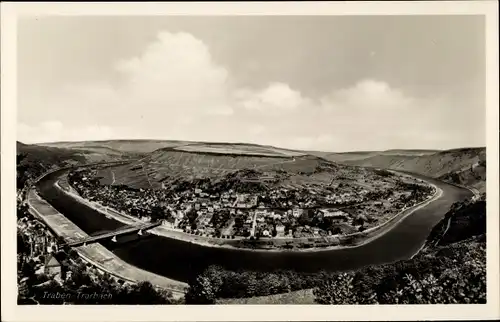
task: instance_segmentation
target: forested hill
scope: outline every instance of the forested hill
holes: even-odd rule
[[[118,154],[113,151],[96,151],[51,147],[32,144],[25,144],[17,141],[16,165],[17,167],[17,186],[20,190],[23,187],[27,180],[34,179],[49,170],[72,165],[76,165],[95,162],[102,162],[118,160],[124,158],[131,157],[125,153]]]

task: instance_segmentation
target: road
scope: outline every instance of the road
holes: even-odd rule
[[[383,264],[409,258],[419,250],[424,243],[431,230],[444,216],[454,202],[462,200],[471,196],[472,192],[466,189],[448,184],[434,179],[412,174],[416,177],[430,182],[439,187],[443,192],[439,198],[430,202],[396,223],[383,235],[365,244],[351,248],[324,250],[316,249],[309,252],[279,251],[236,249],[204,246],[172,238],[167,238],[158,236],[125,245],[119,249],[114,250],[115,254],[130,264],[175,280],[186,281],[195,276],[199,270],[208,265],[221,265],[230,269],[250,269],[263,270],[290,269],[298,271],[318,271],[322,270],[337,271],[358,269],[364,266]],[[71,220],[90,227],[102,227],[105,217],[91,209],[78,206],[66,195],[61,194],[57,198],[51,198],[52,202],[59,204],[62,210],[69,210],[65,214]]]
[[[251,236],[254,236],[255,238],[256,222],[257,216],[257,212],[254,212],[253,219],[252,227],[251,232]]]

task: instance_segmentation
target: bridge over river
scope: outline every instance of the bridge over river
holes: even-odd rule
[[[393,262],[412,257],[422,246],[434,225],[441,220],[454,202],[463,200],[473,195],[469,190],[448,184],[438,180],[420,175],[412,174],[416,178],[430,182],[442,190],[442,195],[425,206],[417,209],[399,221],[394,222],[384,234],[360,246],[335,249],[320,249],[308,251],[277,251],[242,249],[234,249],[223,247],[211,247],[177,239],[152,234],[147,238],[141,238],[133,243],[107,243],[108,253],[120,259],[120,265],[132,265],[142,272],[139,280],[143,280],[147,275],[156,274],[175,281],[187,282],[196,276],[209,265],[216,265],[232,270],[241,270],[274,271],[282,269],[307,272],[352,270],[369,265],[375,265]],[[41,197],[53,207],[87,234],[102,234],[108,238],[114,234],[109,231],[129,233],[141,230],[108,218],[96,210],[61,192],[54,184],[65,174],[63,170],[44,177],[37,185]],[[85,247],[98,247],[100,243],[94,243]],[[83,239],[73,239],[81,243]],[[107,250],[103,245],[102,250]]]
[[[140,225],[130,226],[126,227],[113,231],[96,235],[85,237],[81,239],[74,241],[68,243],[69,246],[73,247],[77,247],[82,245],[86,245],[90,243],[97,242],[110,238],[116,238],[116,236],[128,234],[132,233],[137,232],[141,235],[143,230],[144,231],[158,226],[162,224],[159,222],[152,223],[148,223]]]

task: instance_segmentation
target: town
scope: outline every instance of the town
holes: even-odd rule
[[[363,175],[371,185],[354,184],[357,180],[340,180],[336,185],[332,179],[328,184],[320,184],[309,181],[295,186],[280,184],[262,187],[252,182],[246,190],[243,181],[239,180],[240,185],[234,189],[225,190],[224,180],[214,183],[207,179],[178,182],[167,189],[137,189],[122,185],[101,185],[97,168],[86,168],[70,172],[68,176],[68,182],[83,198],[109,210],[147,222],[161,220],[164,228],[201,236],[227,239],[290,238],[344,235],[360,232],[383,223],[398,213],[428,198],[435,192],[434,188],[413,178],[394,175],[386,171],[372,172],[364,170]],[[370,176],[377,176],[376,180],[372,180]]]
[[[64,239],[55,235],[44,223],[31,213],[23,197],[24,193],[20,188],[17,193],[17,270],[18,304],[114,304],[127,302],[134,303],[149,303],[168,304],[174,302],[171,293],[147,282],[135,283],[119,278],[99,269],[81,258],[76,251],[68,246]]]

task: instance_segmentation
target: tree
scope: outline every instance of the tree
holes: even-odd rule
[[[87,274],[86,269],[86,265],[83,263],[77,266],[73,266],[71,269],[72,274],[70,280],[68,281],[68,285],[73,286],[79,287],[84,285],[88,285],[92,284],[92,281],[89,275]]]
[[[31,281],[35,276],[35,263],[33,260],[29,260],[29,261],[23,263],[21,270],[23,276],[26,277],[30,278]]]
[[[68,254],[71,259],[77,259],[79,256],[77,252],[73,249],[70,249],[69,252],[69,254]]]
[[[25,241],[22,234],[18,231],[17,236],[17,253],[20,254],[24,254],[28,252],[29,248],[29,246]]]
[[[186,304],[216,304],[216,292],[209,278],[202,274],[189,284],[189,287],[185,297]]]
[[[151,214],[150,214],[152,222],[153,221],[157,221],[162,219],[165,218],[165,210],[163,207],[159,206],[153,206],[151,209]]]
[[[313,221],[315,214],[313,209],[306,209],[300,216],[298,219],[298,223],[303,226],[307,225],[311,225],[311,224]]]
[[[328,276],[321,285],[314,290],[313,293],[315,297],[315,302],[319,304],[357,304],[359,301],[354,289],[353,284],[354,275],[347,273],[343,273],[335,276]],[[369,297],[367,302],[375,302],[375,292]]]
[[[162,304],[170,304],[171,302],[169,298],[171,294],[167,292],[159,291],[154,288],[150,282],[144,281],[137,284],[133,285],[131,289],[129,294],[130,300],[133,304],[143,304],[147,305]]]

